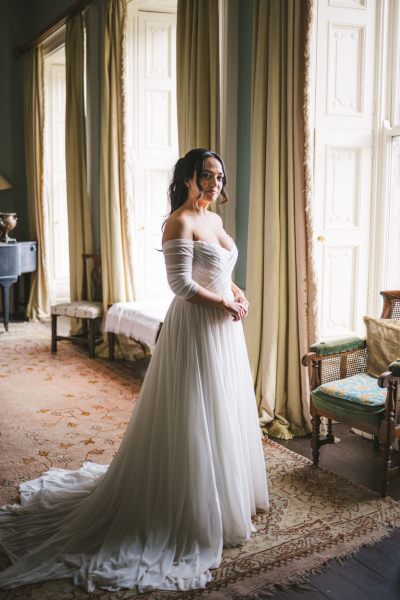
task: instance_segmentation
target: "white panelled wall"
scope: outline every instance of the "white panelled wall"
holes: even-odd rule
[[[315,128],[314,201],[315,235],[314,245],[319,279],[320,307],[320,333],[322,338],[364,333],[362,318],[367,311],[369,250],[370,246],[371,179],[372,172],[373,142],[375,12],[376,2],[364,0],[318,0],[317,5]]]
[[[167,284],[161,245],[162,232],[161,227],[168,210],[167,192],[172,168],[178,158],[176,91],[176,1],[165,1],[144,0],[131,2],[128,7],[127,66],[127,105],[128,188],[134,212],[133,240],[135,273],[135,300],[154,300],[171,294]]]

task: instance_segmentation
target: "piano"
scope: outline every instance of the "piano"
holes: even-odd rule
[[[37,268],[37,242],[28,242],[6,243],[0,243],[0,282],[3,312],[3,320],[6,331],[8,331],[9,319],[9,295],[10,287],[15,283],[22,274],[35,272]]]

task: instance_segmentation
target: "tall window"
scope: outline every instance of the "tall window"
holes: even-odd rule
[[[48,216],[49,231],[47,233],[49,240],[50,277],[51,298],[53,302],[68,301],[70,296],[69,283],[68,217],[67,212],[66,174],[65,163],[65,113],[66,91],[65,56],[65,46],[61,45],[56,50],[48,51],[45,56],[44,63],[45,91],[45,133],[44,156],[44,193]]]
[[[398,0],[388,0],[378,4],[377,49],[375,60],[376,77],[374,177],[373,184],[374,203],[373,212],[374,217],[371,229],[371,250],[368,268],[370,275],[369,314],[380,314],[382,303],[379,291],[386,289],[400,289],[400,246],[399,227],[400,193],[399,175],[400,171],[400,155],[399,151],[400,137],[400,7]]]
[[[381,241],[384,251],[382,286],[388,289],[400,289],[400,72],[400,7],[398,2],[391,2],[387,15],[388,22],[387,53],[390,59],[385,88],[383,96],[386,100],[383,141],[382,182],[382,188],[386,191],[383,200],[385,208],[382,230],[383,234]],[[379,235],[376,239],[379,243]]]
[[[388,229],[386,269],[385,278],[385,287],[389,289],[400,289],[400,128],[398,128],[397,134],[393,134],[393,128],[390,133],[390,143],[389,194],[388,219],[389,226]]]
[[[176,1],[164,0],[158,3],[142,0],[130,2],[128,10],[127,69],[127,86],[128,188],[134,212],[134,226],[133,237],[136,299],[150,301],[171,296],[166,281],[164,262],[161,250],[161,227],[167,212],[167,192],[171,170],[178,157],[176,93],[176,76],[175,72],[176,56],[175,42],[176,36]]]

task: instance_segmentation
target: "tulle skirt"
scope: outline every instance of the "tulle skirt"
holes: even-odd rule
[[[51,579],[68,578],[92,592],[96,586],[111,590],[136,587],[139,592],[155,589],[182,590],[204,587],[212,577],[210,570],[220,565],[223,547],[246,543],[254,529],[251,519],[257,508],[268,509],[268,497],[264,462],[253,387],[241,322],[235,322],[222,311],[175,298],[171,304],[145,378],[138,401],[117,455],[109,466],[87,462],[78,470],[50,469],[39,478],[20,485],[21,503],[4,507],[0,512],[0,547],[9,557],[13,564],[0,574],[0,587],[5,588]]]

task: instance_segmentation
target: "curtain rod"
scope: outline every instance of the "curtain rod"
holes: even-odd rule
[[[41,43],[63,26],[65,25],[69,18],[73,17],[76,14],[84,10],[93,0],[76,0],[72,5],[57,17],[48,25],[41,29],[34,37],[24,44],[14,47],[14,57],[19,58],[33,47]]]

